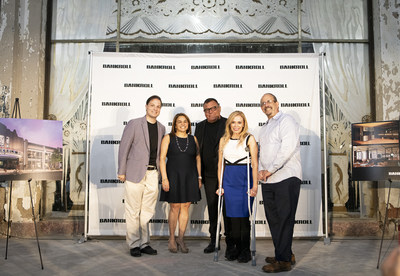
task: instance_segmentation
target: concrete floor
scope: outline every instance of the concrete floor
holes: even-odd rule
[[[257,240],[256,266],[252,266],[251,262],[242,264],[235,261],[231,262],[224,259],[225,244],[223,240],[218,262],[213,261],[214,254],[204,254],[203,250],[209,242],[205,239],[187,239],[186,244],[191,251],[187,254],[180,253],[174,254],[167,251],[167,239],[153,239],[151,245],[158,250],[158,255],[154,256],[144,255],[139,258],[131,257],[123,239],[92,238],[81,244],[78,239],[50,239],[39,238],[44,270],[41,269],[40,260],[36,239],[21,239],[13,237],[9,239],[7,259],[5,259],[6,241],[4,235],[0,240],[0,275],[134,275],[219,275],[266,275],[261,269],[264,264],[264,256],[273,256],[273,250],[272,241],[267,239]],[[298,239],[294,240],[293,248],[297,262],[292,271],[277,274],[281,275],[381,275],[381,271],[377,269],[377,263],[380,244],[380,239],[331,239],[330,245],[324,245],[324,239],[312,240]],[[384,240],[382,250],[382,261],[397,245],[397,240]]]

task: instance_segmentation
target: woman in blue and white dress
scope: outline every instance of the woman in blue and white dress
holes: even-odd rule
[[[250,247],[250,228],[248,204],[248,193],[250,193],[251,202],[250,203],[251,207],[257,193],[258,183],[257,179],[258,163],[257,157],[258,155],[258,149],[255,138],[248,133],[248,126],[246,118],[243,112],[239,111],[233,111],[227,120],[224,136],[220,139],[219,150],[218,177],[221,177],[221,171],[223,168],[222,191],[224,195],[226,210],[226,215],[231,218],[232,228],[232,238],[234,239],[235,247],[225,255],[228,260],[236,260],[245,263],[251,260]],[[248,154],[246,149],[248,146],[251,158],[250,177],[250,189],[248,192],[247,162]],[[219,183],[221,186],[221,179],[219,179]]]

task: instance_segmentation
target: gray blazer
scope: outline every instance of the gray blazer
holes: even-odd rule
[[[127,180],[136,183],[140,182],[144,178],[149,160],[150,156],[150,143],[147,123],[146,116],[139,118],[130,120],[124,129],[119,147],[118,160],[118,175],[125,175]],[[159,157],[161,141],[165,133],[165,127],[161,123],[157,121],[158,131],[157,160],[157,168],[159,168]]]

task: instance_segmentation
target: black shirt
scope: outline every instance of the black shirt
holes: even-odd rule
[[[217,177],[217,169],[216,165],[218,161],[218,153],[219,141],[221,137],[217,137],[218,130],[220,126],[221,120],[219,120],[213,123],[206,122],[204,130],[202,154],[204,169],[205,176],[212,177]]]
[[[150,152],[149,165],[156,166],[157,155],[158,139],[158,133],[157,122],[153,124],[147,122],[149,134],[150,146]]]

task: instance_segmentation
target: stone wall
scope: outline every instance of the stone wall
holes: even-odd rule
[[[14,0],[12,1],[0,1],[0,14],[0,91],[7,94],[6,100],[0,110],[0,117],[9,117],[4,111],[8,109],[10,114],[13,110],[15,99],[19,97],[19,105],[21,113],[21,118],[30,119],[43,119],[44,99],[45,61],[45,46],[46,28],[47,0]],[[12,195],[12,217],[13,221],[32,221],[32,215],[30,205],[30,198],[27,182],[23,181],[14,181]],[[40,184],[36,185],[32,181],[32,190],[36,214],[38,212],[41,201],[42,189]],[[0,187],[0,196],[5,195],[8,203],[8,188]],[[4,204],[0,204],[0,213],[4,215]]]
[[[397,1],[382,0],[374,2],[374,29],[375,37],[374,41],[375,53],[376,100],[376,118],[378,121],[391,120],[398,120],[400,113],[400,61],[399,57],[400,49],[400,3]],[[385,210],[388,194],[388,183],[382,181],[378,183],[378,191],[379,207],[378,220],[384,220]],[[400,183],[393,183],[393,187],[391,191],[391,195],[389,202],[393,204],[393,208],[399,207],[400,201]]]

